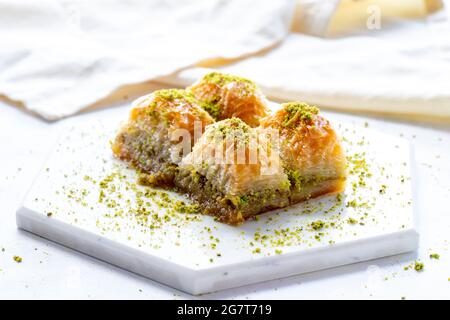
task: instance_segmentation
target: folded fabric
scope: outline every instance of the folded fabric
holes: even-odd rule
[[[76,1],[43,0],[36,2],[17,0],[0,0],[0,94],[13,101],[19,102],[27,109],[47,119],[57,119],[77,112],[126,85],[147,81],[206,60],[234,59],[269,47],[281,41],[288,33],[295,4],[295,0],[207,0],[174,1],[158,0],[148,1],[126,0]]]
[[[294,32],[304,33],[318,36],[322,36],[326,34],[330,23],[341,1],[342,0],[298,0],[291,29]]]
[[[387,0],[280,0],[207,0],[172,1],[102,0],[93,2],[70,0],[44,0],[34,3],[22,0],[0,0],[0,100],[5,99],[47,119],[54,120],[88,109],[115,103],[124,98],[145,93],[161,86],[160,81],[169,86],[189,84],[205,71],[201,69],[177,72],[193,66],[221,67],[222,71],[249,77],[259,82],[267,95],[276,100],[303,100],[333,109],[395,114],[409,118],[450,120],[450,94],[447,89],[449,81],[450,41],[447,36],[450,31],[448,20],[441,12],[427,19],[382,25],[382,30],[358,30],[358,24],[366,18],[368,5],[376,4],[382,9],[383,23],[395,16],[417,18],[442,7],[442,0],[401,0],[394,2]],[[347,29],[352,32],[345,37],[321,38],[295,34],[286,37],[290,30],[321,36],[339,33]]]
[[[388,27],[394,21],[400,19],[423,19],[429,14],[442,9],[443,5],[442,0],[360,0],[356,1],[352,0],[341,0],[328,24],[326,32],[327,36],[341,36],[346,35],[370,28],[383,28]],[[380,23],[377,23],[377,18]]]
[[[219,71],[241,75],[256,81],[270,98],[283,101],[300,100],[328,108],[347,111],[394,115],[409,119],[432,121],[450,122],[450,37],[450,24],[445,15],[431,16],[425,21],[404,21],[393,25],[389,28],[341,38],[321,38],[304,35],[292,34],[278,47],[266,54],[249,58],[232,65],[222,67]],[[166,77],[160,80],[170,85],[187,85],[209,70],[185,70],[177,76]]]

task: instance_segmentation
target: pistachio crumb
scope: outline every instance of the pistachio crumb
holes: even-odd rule
[[[323,228],[325,224],[324,223],[322,220],[318,220],[311,223],[311,225],[312,229],[317,230],[319,230]]]
[[[433,253],[429,255],[430,259],[434,259],[438,260],[440,259],[440,255],[436,253]]]
[[[414,270],[418,272],[422,271],[424,268],[424,264],[420,262],[416,261],[415,260],[414,266]]]

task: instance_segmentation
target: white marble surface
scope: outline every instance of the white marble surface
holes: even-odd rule
[[[248,221],[237,228],[213,221],[211,217],[177,212],[173,204],[185,198],[176,193],[139,186],[136,182],[136,172],[112,156],[109,144],[127,113],[118,115],[62,128],[62,134],[17,213],[17,223],[20,228],[186,292],[197,295],[328,268],[416,250],[418,242],[411,184],[410,148],[407,140],[380,132],[334,121],[334,125],[344,138],[342,142],[349,160],[349,176],[345,193],[324,197],[259,216],[257,221]]]
[[[450,127],[433,128],[423,125],[417,125],[345,115],[332,114],[333,117],[349,121],[361,126],[367,121],[369,127],[406,138],[413,144],[416,151],[418,210],[420,217],[420,249],[416,252],[282,279],[201,296],[208,298],[366,298],[450,298],[450,274],[448,249],[450,220],[447,199],[450,194]],[[0,231],[0,253],[0,298],[7,298],[176,298],[193,298],[191,296],[65,248],[19,230],[15,227],[15,212],[49,150],[58,130],[63,123],[52,124],[43,122],[3,104],[0,107],[0,142],[3,147],[0,170],[0,201],[2,205]],[[118,108],[75,117],[64,122],[83,121],[116,113],[122,113],[124,109]],[[403,268],[416,260],[424,261],[425,267],[424,272],[406,271]],[[440,253],[440,260],[432,260],[428,257],[431,252]],[[16,254],[24,259],[19,265],[12,258]]]

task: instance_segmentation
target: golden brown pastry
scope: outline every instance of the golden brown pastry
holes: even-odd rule
[[[282,105],[282,108],[272,115],[267,117],[261,121],[261,128],[270,128],[279,130],[280,136],[280,154],[285,171],[289,178],[291,186],[290,200],[291,204],[322,195],[330,193],[340,192],[344,189],[346,177],[346,158],[338,136],[327,120],[319,115],[319,109],[302,102],[290,102]]]
[[[279,152],[276,148],[276,144],[266,143],[258,143],[258,129],[252,128],[238,118],[233,118],[220,121],[208,127],[203,135],[194,146],[192,152],[181,161],[175,181],[176,185],[182,192],[186,192],[197,202],[204,213],[215,216],[219,221],[234,225],[240,224],[247,218],[272,209],[284,207],[289,204],[289,180],[282,167],[276,161]]]
[[[149,95],[139,98],[135,103],[130,113],[129,120],[121,129],[112,145],[112,151],[119,158],[128,162],[134,167],[141,171],[141,183],[156,186],[171,186],[182,156],[189,152],[194,143],[194,137],[195,121],[201,133],[205,126],[214,122],[214,121],[192,94],[184,90],[170,89],[156,91]],[[177,133],[189,133],[187,138],[191,139],[187,145],[189,150],[184,150],[179,147],[182,139]]]
[[[187,89],[189,91],[193,93],[196,98],[204,103],[205,110],[217,121],[234,117],[239,118],[252,127],[258,126],[261,118],[268,115],[267,101],[262,93],[253,82],[247,79],[217,72],[213,72],[206,75]]]

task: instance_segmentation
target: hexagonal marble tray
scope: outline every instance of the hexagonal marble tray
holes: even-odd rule
[[[192,294],[200,294],[386,256],[414,250],[418,247],[418,234],[414,226],[413,201],[411,186],[410,149],[406,140],[366,129],[335,123],[335,127],[342,134],[349,161],[350,178],[345,193],[312,200],[295,206],[261,215],[256,221],[249,221],[238,227],[221,224],[210,217],[192,213],[195,209],[183,195],[136,185],[136,173],[111,155],[110,144],[121,119],[111,118],[66,129],[16,214],[18,227],[120,267]]]

